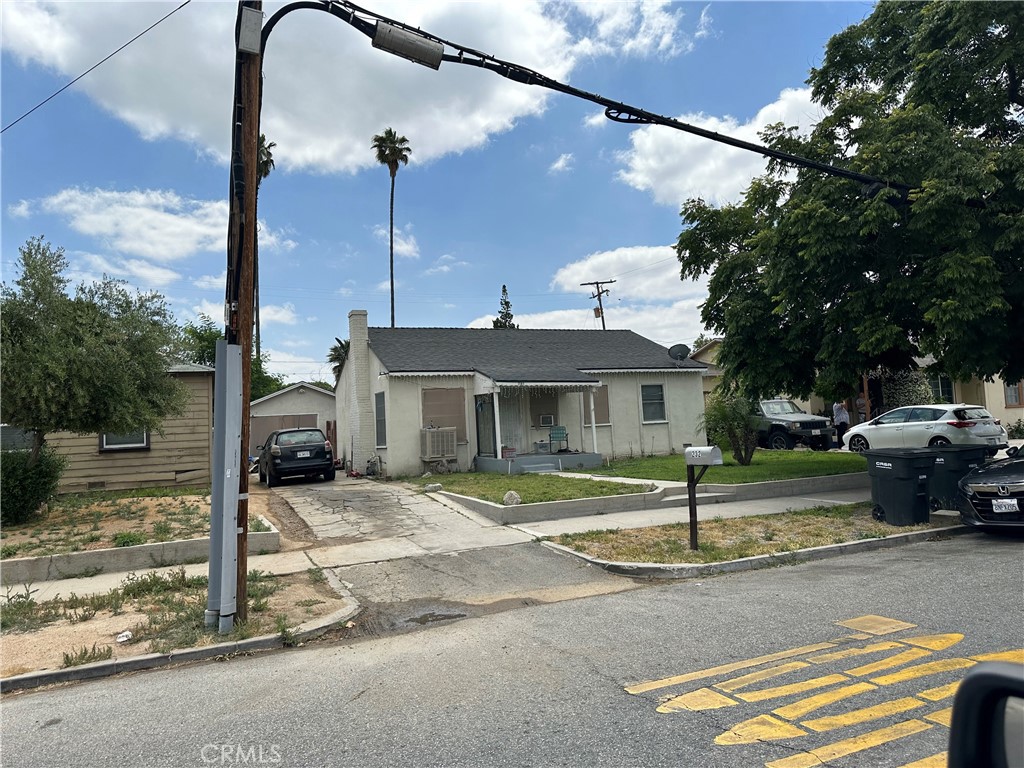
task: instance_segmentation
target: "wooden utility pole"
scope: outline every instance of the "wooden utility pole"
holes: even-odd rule
[[[602,289],[601,285],[611,284],[616,282],[616,280],[611,280],[607,281],[597,281],[581,283],[580,286],[595,286],[595,293],[590,297],[598,300],[598,307],[597,314],[600,316],[602,324],[602,330],[606,330],[603,308],[602,296],[609,293],[609,289]]]

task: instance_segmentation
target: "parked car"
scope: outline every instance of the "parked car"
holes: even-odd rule
[[[1014,529],[1024,531],[1024,457],[1015,446],[1007,450],[1008,458],[983,464],[967,473],[959,482],[959,509],[962,522],[966,525],[990,531]]]
[[[813,448],[827,450],[833,446],[835,431],[830,419],[806,413],[790,400],[784,399],[761,400],[754,415],[757,426],[759,444],[773,449],[791,449],[799,443],[808,445]]]
[[[259,446],[260,454],[258,464],[259,480],[271,487],[278,485],[283,477],[292,476],[305,476],[312,478],[321,474],[326,481],[334,480],[336,475],[332,445],[319,428],[294,428],[275,431],[270,434],[263,445]]]
[[[954,444],[987,446],[990,457],[1009,445],[1007,430],[982,406],[961,403],[957,405],[943,404],[906,406],[889,411],[869,421],[850,428],[844,436],[850,450],[856,452],[878,448],[929,447]]]

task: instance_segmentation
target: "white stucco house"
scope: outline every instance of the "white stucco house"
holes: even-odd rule
[[[442,458],[465,472],[470,469],[516,473],[536,468],[565,469],[598,465],[607,457],[681,452],[685,446],[705,442],[698,425],[703,411],[702,364],[689,359],[673,359],[666,348],[631,331],[446,328],[368,328],[366,310],[349,312],[349,354],[336,390],[337,450],[350,467],[363,472],[369,459],[379,455],[388,476],[419,474]]]

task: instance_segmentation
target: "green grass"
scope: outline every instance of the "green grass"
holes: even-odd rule
[[[638,493],[649,489],[644,484],[626,484],[607,481],[596,481],[583,478],[568,478],[555,475],[537,474],[505,475],[494,473],[459,473],[441,477],[433,476],[426,478],[403,478],[406,482],[421,486],[434,482],[440,482],[446,491],[501,504],[506,493],[511,490],[519,494],[523,503],[533,503]]]
[[[775,451],[759,449],[754,454],[750,466],[740,466],[729,452],[723,451],[723,465],[709,468],[702,478],[701,483],[737,484],[849,473],[866,471],[866,461],[861,455],[847,453],[808,451]],[[586,470],[589,474],[668,481],[686,481],[686,468],[683,456],[678,454],[667,456],[655,456],[630,459],[614,460],[608,466]]]

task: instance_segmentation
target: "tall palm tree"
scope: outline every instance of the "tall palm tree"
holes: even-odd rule
[[[265,134],[260,133],[259,140],[257,162],[257,208],[259,187],[263,179],[267,178],[275,166],[271,150],[276,146],[276,142],[267,142]],[[255,326],[254,339],[255,354],[258,359],[261,353],[260,326],[260,307],[258,253],[258,239],[254,244],[254,263],[253,267],[254,285],[254,322]]]
[[[388,167],[390,174],[390,283],[391,301],[391,328],[395,327],[394,255],[394,201],[395,179],[400,164],[407,164],[412,150],[406,137],[398,135],[392,128],[387,127],[382,134],[373,136],[371,147],[375,150],[377,162]]]
[[[332,345],[327,356],[327,362],[331,363],[335,381],[335,386],[337,386],[348,356],[350,343],[348,339],[343,341],[336,337],[336,344]]]

